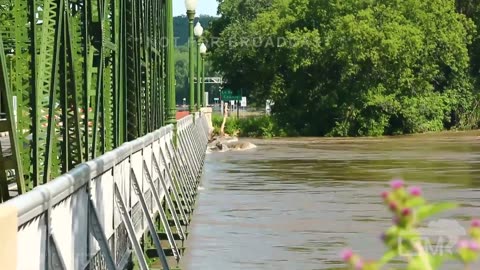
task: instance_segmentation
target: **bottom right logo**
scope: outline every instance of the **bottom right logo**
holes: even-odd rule
[[[461,239],[467,236],[467,231],[458,221],[447,219],[439,219],[441,220],[432,221],[425,227],[418,229],[420,239],[426,252],[433,255],[443,255],[454,254],[456,250],[457,244]],[[403,250],[400,244],[403,239],[399,239],[399,253],[403,256],[409,256],[413,255]]]

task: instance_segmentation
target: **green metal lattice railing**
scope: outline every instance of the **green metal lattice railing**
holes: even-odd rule
[[[8,131],[12,155],[7,156],[0,151],[0,200],[6,200],[10,198],[8,174],[16,180],[18,193],[23,193],[69,171],[82,162],[92,159],[129,141],[158,129],[167,121],[174,122],[174,109],[167,110],[175,98],[173,88],[172,50],[173,43],[172,0],[2,0],[0,4],[1,38],[6,49],[0,48],[1,73],[0,88],[0,109],[5,112],[8,120],[0,126],[0,132]],[[17,100],[16,119],[13,119],[12,96]]]

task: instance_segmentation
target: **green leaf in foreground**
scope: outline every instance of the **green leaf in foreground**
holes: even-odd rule
[[[418,208],[417,214],[417,218],[418,222],[420,222],[430,217],[441,213],[450,210],[457,208],[458,206],[459,205],[455,203],[445,202],[443,203],[439,203],[422,206]]]

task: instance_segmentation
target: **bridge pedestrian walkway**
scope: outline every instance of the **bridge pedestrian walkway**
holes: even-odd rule
[[[95,159],[80,165],[71,171],[44,185],[4,203],[2,206],[16,209],[18,218],[17,239],[16,269],[23,270],[131,269],[134,262],[137,269],[148,269],[153,261],[157,260],[163,269],[172,269],[184,253],[182,245],[188,234],[187,229],[194,206],[208,140],[209,126],[206,115],[200,112],[187,116],[178,121],[176,132],[171,124],[145,136],[124,144],[118,148]]]

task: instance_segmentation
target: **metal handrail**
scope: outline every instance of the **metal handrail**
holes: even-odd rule
[[[37,187],[31,191],[10,200],[4,203],[5,206],[14,206],[18,211],[18,225],[20,226],[37,216],[48,210],[49,206],[57,204],[87,184],[90,180],[95,178],[113,168],[120,161],[124,160],[132,154],[141,150],[146,146],[159,139],[166,134],[172,131],[173,127],[171,124],[152,133],[146,135],[133,141],[128,142],[113,150],[91,161],[81,164],[69,172],[60,176],[48,183]],[[44,198],[51,198],[47,203]],[[99,170],[100,166],[104,169]]]
[[[168,190],[178,189],[182,192],[189,192],[184,198],[189,198],[196,193],[206,145],[207,119],[198,112],[177,121],[177,136],[173,135],[174,127],[170,125],[121,146],[95,159],[79,165],[69,172],[44,185],[4,203],[3,205],[15,207],[18,212],[18,247],[29,254],[30,260],[19,260],[21,270],[52,269],[84,269],[92,264],[97,265],[100,252],[108,269],[116,269],[128,261],[130,251],[122,243],[129,242],[139,260],[141,269],[147,269],[143,251],[138,241],[148,229],[153,238],[158,237],[152,222],[152,216],[159,215],[169,238],[169,243],[176,257],[180,259],[180,253],[173,238],[165,213],[160,201],[166,200],[169,205],[173,206]],[[169,269],[159,238],[155,239],[157,253],[164,264],[164,269]],[[178,231],[182,231],[180,221],[174,210],[172,214]],[[177,177],[181,171],[192,174]],[[77,255],[78,251],[86,252],[85,256]],[[178,150],[175,145],[174,138],[178,140]],[[91,245],[93,240],[99,245]],[[111,239],[115,244],[112,248]]]

